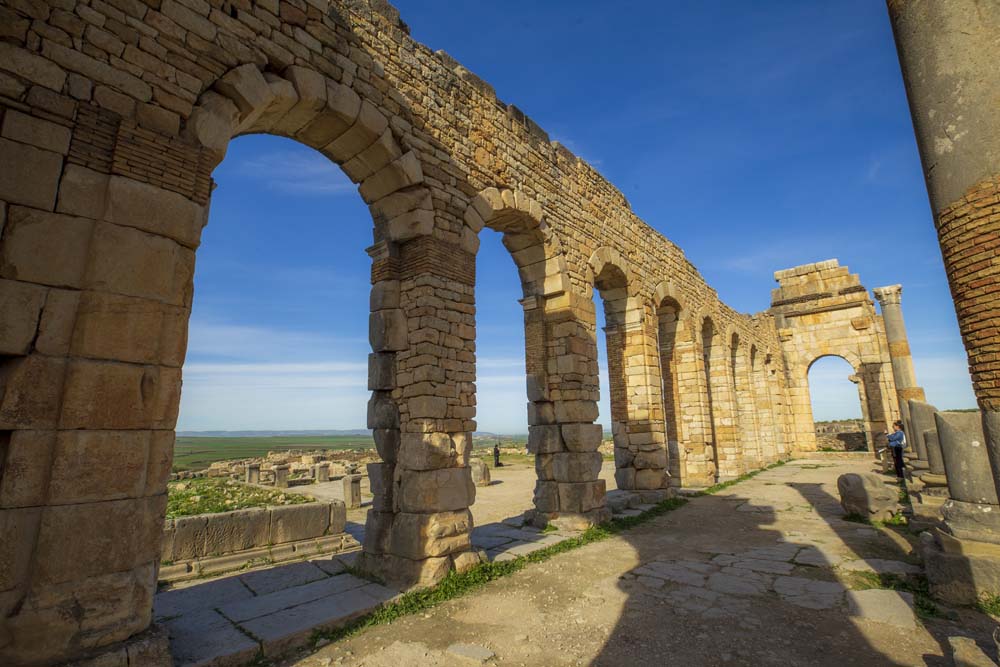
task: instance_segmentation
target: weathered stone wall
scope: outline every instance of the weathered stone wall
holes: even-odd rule
[[[125,639],[149,625],[191,303],[195,254],[207,213],[212,173],[233,137],[258,132],[290,137],[333,159],[356,184],[373,217],[368,419],[383,463],[368,466],[375,498],[367,523],[363,565],[405,585],[429,583],[477,561],[468,542],[475,491],[468,465],[475,420],[475,308],[475,256],[483,226],[501,233],[518,269],[524,293],[529,449],[537,455],[536,519],[584,526],[607,518],[600,468],[594,290],[598,289],[608,325],[617,480],[621,487],[665,494],[669,485],[708,485],[789,453],[794,417],[806,420],[797,356],[789,367],[771,314],[742,315],[723,304],[677,247],[636,217],[619,191],[446,54],[413,42],[393,8],[379,0],[0,0],[0,367],[0,662],[50,665]]]

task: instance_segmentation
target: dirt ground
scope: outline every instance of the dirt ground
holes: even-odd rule
[[[369,667],[454,666],[480,663],[504,665],[880,665],[946,665],[947,636],[968,635],[995,656],[990,635],[997,623],[974,610],[941,608],[935,618],[905,617],[900,625],[852,615],[852,571],[890,562],[907,569],[919,563],[912,549],[915,539],[902,528],[864,526],[842,520],[836,488],[838,474],[870,470],[871,463],[825,460],[798,461],[776,468],[712,496],[696,498],[682,508],[611,539],[554,557],[421,614],[406,617],[283,663],[300,667],[361,664]],[[519,491],[533,482],[531,470],[506,470],[495,490],[529,507],[531,493]],[[480,507],[476,522],[495,517]],[[482,493],[480,502],[494,494]]]

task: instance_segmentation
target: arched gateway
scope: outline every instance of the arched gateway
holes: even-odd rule
[[[614,429],[618,485],[641,493],[666,495],[672,485],[701,486],[772,461],[803,442],[789,431],[813,433],[799,373],[812,350],[800,348],[799,307],[782,295],[771,314],[741,315],[722,303],[678,248],[637,218],[618,190],[452,58],[413,42],[395,10],[380,0],[282,2],[210,0],[105,3],[0,1],[11,21],[0,45],[0,629],[0,664],[56,664],[142,641],[155,589],[196,255],[212,192],[211,174],[234,136],[268,132],[308,144],[338,164],[354,182],[373,215],[368,418],[383,463],[373,468],[375,499],[366,527],[363,566],[402,586],[428,584],[478,561],[468,542],[475,495],[467,465],[475,423],[475,257],[484,225],[500,232],[517,265],[524,291],[529,446],[539,459],[534,519],[586,526],[608,517],[598,451],[605,429]],[[850,301],[857,315],[837,315],[840,329],[857,344],[872,420],[885,421],[895,411],[879,324],[860,285],[828,299]],[[603,294],[616,355],[612,423],[599,425],[594,288]]]

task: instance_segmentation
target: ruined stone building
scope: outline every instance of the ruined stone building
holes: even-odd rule
[[[499,231],[517,266],[523,290],[529,448],[537,456],[536,519],[585,526],[607,518],[600,472],[602,427],[613,430],[618,486],[663,495],[673,486],[707,486],[815,446],[806,372],[818,357],[837,354],[852,364],[868,432],[878,432],[898,414],[895,365],[911,363],[901,334],[890,332],[858,278],[832,260],[778,272],[771,310],[750,316],[729,309],[675,245],[633,214],[622,193],[454,59],[414,42],[393,7],[375,0],[0,0],[0,551],[0,664],[54,664],[141,636],[150,621],[181,383],[195,259],[212,191],[211,175],[234,136],[260,132],[289,137],[324,153],[353,180],[372,214],[369,419],[382,463],[369,469],[375,501],[366,526],[364,567],[405,585],[431,582],[476,562],[468,541],[475,491],[467,466],[476,414],[475,257],[483,227]],[[606,314],[612,423],[597,425],[596,289]],[[960,221],[964,204],[947,214]]]

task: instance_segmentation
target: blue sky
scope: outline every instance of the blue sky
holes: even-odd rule
[[[625,194],[640,217],[678,244],[728,305],[746,313],[767,309],[775,269],[835,257],[850,267],[868,288],[899,282],[918,378],[934,403],[943,408],[974,406],[965,358],[935,236],[884,3],[866,0],[814,3],[785,0],[616,3],[574,1],[479,3],[405,0],[395,3],[418,41],[447,52],[494,86],[500,98],[521,108],[558,140],[589,161]],[[368,211],[340,169],[309,149],[274,137],[245,137],[235,141],[214,176],[219,183],[197,262],[195,299],[178,429],[363,428],[366,401],[367,295],[371,225]],[[520,293],[512,263],[496,234],[486,229],[478,262],[479,425],[482,430],[524,432],[525,424]],[[856,388],[845,379],[850,369],[838,360],[820,360],[809,373],[818,420],[859,414]],[[608,423],[606,401],[600,419]]]

